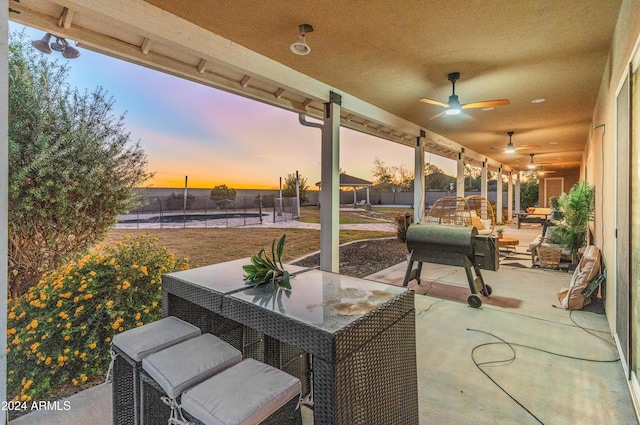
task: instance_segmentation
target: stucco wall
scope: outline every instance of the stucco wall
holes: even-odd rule
[[[586,180],[596,186],[596,204],[595,225],[593,226],[594,244],[601,249],[604,262],[608,269],[606,309],[610,328],[614,329],[614,287],[615,237],[615,218],[616,192],[616,162],[615,115],[616,93],[628,66],[640,32],[640,0],[623,0],[606,69],[603,76],[593,116],[592,129],[583,158],[586,170]]]

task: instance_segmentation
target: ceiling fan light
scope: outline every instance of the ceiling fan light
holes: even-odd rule
[[[457,115],[461,113],[461,109],[459,108],[455,108],[455,107],[453,108],[448,108],[445,112],[446,115]]]
[[[511,154],[515,153],[515,149],[513,143],[510,141],[508,144],[506,150],[505,148],[505,153],[510,154]]]

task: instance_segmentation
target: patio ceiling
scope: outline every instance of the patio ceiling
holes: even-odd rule
[[[507,169],[525,170],[531,155],[548,170],[579,167],[591,129],[592,113],[606,66],[621,0],[518,0],[377,1],[303,0],[255,1],[251,0],[182,2],[170,0],[124,0],[113,3],[94,0],[10,0],[10,19],[75,40],[84,47],[319,118],[330,90],[343,94],[342,125],[412,146],[421,129],[427,130],[427,150],[452,158],[464,146],[471,162],[477,163],[488,157],[493,168],[503,163]],[[467,110],[464,115],[429,119],[443,110],[439,107],[417,101],[423,96],[446,103],[452,89],[446,74],[457,71],[462,75],[455,88],[462,104],[494,99],[508,99],[510,104],[487,111],[480,109]],[[288,46],[296,39],[298,24],[312,24],[315,30],[306,37],[312,52],[306,56],[293,55]],[[539,146],[510,155],[502,152],[509,139],[506,132],[514,131],[514,146]],[[546,98],[544,103],[530,103],[536,98]]]

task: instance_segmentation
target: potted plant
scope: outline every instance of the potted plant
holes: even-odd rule
[[[583,180],[579,180],[570,190],[568,194],[566,193],[561,194],[557,201],[559,209],[562,211],[563,219],[550,229],[551,236],[554,240],[568,248],[571,252],[572,262],[577,265],[578,259],[578,250],[582,247],[586,245],[586,240],[589,222],[593,220],[594,212],[594,208],[595,188]]]
[[[498,228],[496,231],[497,234],[499,239],[502,239],[503,237],[504,229],[502,228]]]
[[[413,217],[409,212],[405,212],[404,214],[396,216],[395,220],[397,227],[397,237],[400,242],[406,242],[406,234],[408,226],[412,221]]]
[[[244,278],[246,284],[250,286],[257,286],[267,283],[271,283],[276,287],[290,291],[291,289],[289,272],[284,269],[281,259],[285,242],[286,235],[283,235],[279,240],[276,248],[276,242],[274,238],[271,249],[271,257],[265,253],[264,249],[260,249],[257,255],[251,256],[251,263],[242,267],[246,274]]]

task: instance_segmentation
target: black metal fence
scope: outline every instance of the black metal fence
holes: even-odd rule
[[[236,227],[258,225],[268,222],[273,223],[293,220],[297,215],[297,198],[278,198],[272,195],[242,196],[232,199],[220,199],[214,200],[209,197],[197,197],[193,196],[181,197],[172,195],[168,197],[142,197],[138,199],[138,207],[128,213],[119,216],[116,228],[161,228],[200,227],[204,228],[225,227]]]

